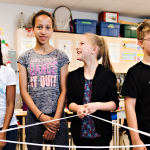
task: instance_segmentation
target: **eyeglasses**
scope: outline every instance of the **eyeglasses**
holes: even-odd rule
[[[150,41],[150,38],[144,38],[142,39],[140,40],[146,40]]]

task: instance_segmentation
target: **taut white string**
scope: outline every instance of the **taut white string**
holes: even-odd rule
[[[150,144],[140,145],[133,145],[119,146],[73,146],[59,145],[41,144],[35,143],[21,142],[12,141],[6,140],[1,140],[0,138],[0,141],[12,143],[21,144],[25,144],[35,146],[47,146],[56,147],[71,148],[90,148],[97,149],[112,148],[117,148],[132,147],[139,147],[146,146],[150,146]]]
[[[7,131],[16,130],[16,129],[21,129],[21,128],[31,127],[31,126],[36,126],[36,125],[44,124],[49,122],[58,121],[58,120],[68,119],[69,118],[75,117],[80,115],[73,115],[68,117],[60,118],[59,119],[55,119],[55,120],[49,120],[49,121],[45,121],[45,122],[38,122],[38,123],[30,124],[30,125],[20,126],[20,127],[16,127],[16,128],[10,128],[10,129],[2,130],[0,131],[0,134],[1,132],[7,132]],[[80,114],[81,115],[81,114]]]
[[[4,140],[0,139],[0,141],[12,143],[23,144],[31,145],[40,146],[49,146],[56,147],[71,148],[91,148],[95,149],[108,148],[118,148],[131,147],[135,147],[150,146],[150,144],[139,145],[135,145],[121,146],[73,146],[57,145],[42,144],[34,143],[22,142],[14,141]],[[80,114],[78,115],[74,115],[67,117],[57,119],[48,121],[42,122],[37,123],[24,126],[13,128],[5,130],[1,130],[0,133],[3,132],[9,131],[17,129],[24,128],[28,127],[42,124],[54,121],[66,119],[79,116],[80,115],[82,115]],[[117,123],[115,123],[105,119],[91,115],[87,114],[88,115],[94,118],[107,122],[112,124],[117,125],[130,130],[137,132],[150,137],[150,134],[142,131],[138,130],[128,127],[127,127],[123,125],[121,125]]]
[[[137,132],[150,137],[150,134],[143,131],[137,130],[138,129],[134,129],[130,127],[129,127],[116,123],[112,122],[108,120],[106,120],[102,118],[97,117],[92,115],[88,115],[90,116],[100,120],[102,120],[106,122],[111,123],[115,125],[117,125],[124,128]]]
[[[57,119],[53,120],[46,121],[44,122],[40,122],[33,124],[23,126],[14,128],[7,129],[5,130],[1,130],[0,133],[3,132],[9,131],[17,129],[26,128],[27,127],[34,126],[47,123],[50,122],[61,120],[71,118],[76,117],[80,115],[82,114],[80,114],[78,115],[74,115],[67,117]],[[124,128],[137,132],[150,137],[150,134],[143,131],[142,131],[128,127],[120,124],[116,123],[113,122],[102,118],[87,114],[88,115],[94,118],[107,122],[112,124],[117,125]]]

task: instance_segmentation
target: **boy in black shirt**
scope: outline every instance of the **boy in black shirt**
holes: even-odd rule
[[[141,22],[137,29],[137,35],[138,43],[143,50],[144,54],[143,60],[135,65],[129,69],[123,85],[121,95],[125,96],[125,109],[128,126],[135,129],[150,133],[150,19],[146,19],[142,22]],[[132,141],[132,145],[150,144],[150,137],[146,136],[130,130],[131,139]],[[134,150],[150,150],[150,147],[146,147],[144,146],[142,147],[136,147],[132,149]]]

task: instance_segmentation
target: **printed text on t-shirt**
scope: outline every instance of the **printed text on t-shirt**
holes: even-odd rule
[[[55,82],[56,83],[57,65],[57,59],[56,58],[52,60],[54,61],[43,62],[39,62],[36,60],[34,60],[30,61],[29,66],[30,64],[30,79],[31,87],[37,87],[37,79],[39,75],[40,78],[40,83],[41,87],[43,87],[47,86],[47,87],[51,86],[55,87],[56,86]]]

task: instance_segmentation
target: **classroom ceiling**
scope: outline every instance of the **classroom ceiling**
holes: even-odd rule
[[[71,10],[84,12],[99,13],[103,11],[114,12],[118,12],[121,16],[134,17],[149,17],[150,15],[150,0],[0,0],[0,3],[2,3],[18,4],[23,5],[34,6],[50,8],[54,9],[59,6],[62,5],[68,6]]]

